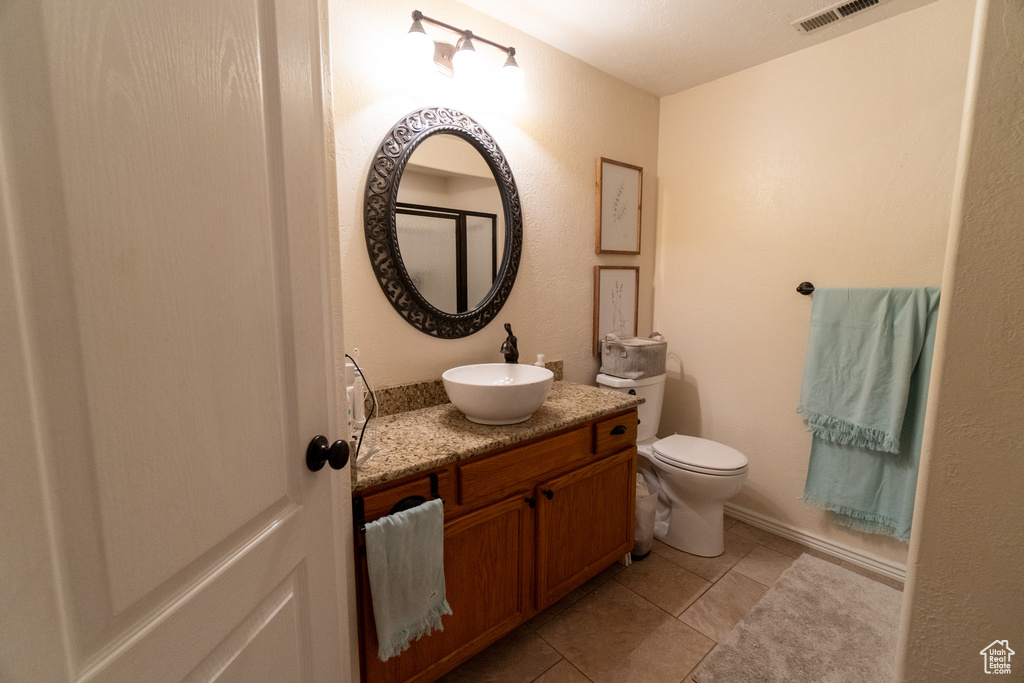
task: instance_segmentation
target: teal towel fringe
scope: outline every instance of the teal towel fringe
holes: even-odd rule
[[[797,413],[805,415],[807,422],[807,431],[822,439],[841,445],[848,445],[878,451],[890,453],[899,453],[900,440],[891,434],[879,429],[863,427],[835,417],[808,409],[801,404],[797,409]]]
[[[435,631],[443,631],[442,616],[452,615],[452,611],[446,599],[429,610],[427,614],[417,622],[409,625],[395,632],[388,643],[379,643],[378,652],[378,657],[381,661],[385,661],[403,652],[409,648],[412,642]]]
[[[889,536],[903,542],[909,542],[909,532],[905,534],[898,534],[896,530],[898,523],[895,519],[882,515],[852,508],[830,502],[823,498],[805,493],[803,497],[804,501],[837,514],[834,518],[836,522],[859,531]]]

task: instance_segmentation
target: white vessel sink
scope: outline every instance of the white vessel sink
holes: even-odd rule
[[[545,402],[553,382],[553,372],[539,366],[502,363],[459,366],[448,370],[441,376],[451,402],[471,421],[487,425],[503,425],[524,422]]]

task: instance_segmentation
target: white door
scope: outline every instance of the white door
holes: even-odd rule
[[[348,681],[349,633],[338,613],[348,586],[335,567],[347,551],[333,514],[349,494],[348,472],[306,470],[305,447],[317,433],[337,439],[326,253],[329,188],[322,4],[313,0],[1,0],[0,22],[0,681]]]

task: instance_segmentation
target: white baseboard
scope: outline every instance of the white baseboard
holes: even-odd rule
[[[727,502],[725,506],[725,513],[738,520],[832,556],[902,582],[906,575],[906,565],[883,559],[874,555],[824,538]]]

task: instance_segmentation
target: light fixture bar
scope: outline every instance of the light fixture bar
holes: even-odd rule
[[[470,35],[473,41],[485,43],[511,55],[515,55],[515,48],[510,46],[504,46],[480,36],[468,30],[464,30],[438,20],[425,16],[418,10],[413,10],[412,15],[413,21],[422,21],[460,35],[463,36]]]

